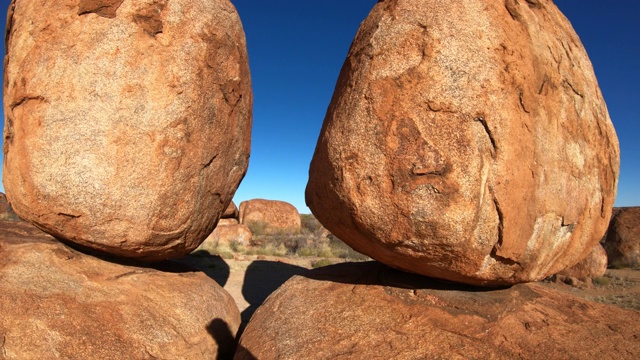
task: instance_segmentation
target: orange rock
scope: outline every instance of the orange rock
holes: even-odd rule
[[[5,129],[4,185],[9,201],[19,215],[54,235],[82,245],[120,256],[157,260],[180,256],[194,250],[207,236],[231,199],[247,168],[250,147],[252,96],[244,33],[235,8],[228,0],[123,1],[107,0],[55,1],[33,0],[14,0],[9,11],[4,79]]]
[[[223,220],[224,219],[231,218],[235,219],[238,218],[238,209],[236,205],[232,200],[229,205],[226,209],[222,215]]]
[[[585,300],[538,284],[522,284],[503,289],[489,290],[441,282],[391,269],[378,263],[348,263],[321,268],[290,279],[270,296],[252,317],[241,338],[235,359],[316,359],[599,359],[637,359],[640,355],[640,343],[637,338],[640,327],[640,312]]]
[[[231,224],[227,225],[218,225],[202,244],[201,247],[206,248],[215,248],[220,245],[229,246],[233,241],[246,246],[250,245],[253,236],[251,230],[243,224]]]
[[[490,286],[540,280],[582,260],[601,238],[607,227],[616,192],[619,169],[619,148],[617,138],[585,49],[570,24],[550,0],[518,1],[473,0],[460,2],[407,0],[378,2],[359,29],[339,77],[311,164],[305,200],[314,214],[328,230],[360,252],[396,268],[453,281]]]
[[[640,268],[640,207],[627,207],[617,209],[616,213],[611,222],[607,235],[604,247],[609,258],[609,263],[615,267],[629,267]]]
[[[255,232],[267,234],[287,233],[296,234],[300,232],[301,228],[301,221],[300,214],[294,206],[286,202],[273,200],[256,199],[240,202],[239,213],[240,223],[246,225]],[[253,235],[261,235],[255,233]]]
[[[581,278],[594,278],[603,276],[606,272],[608,263],[607,253],[601,244],[597,244],[587,256],[587,257],[575,265],[560,272],[558,274],[568,277]]]
[[[79,252],[65,246],[26,222],[0,222],[0,338],[0,359],[135,359],[166,358],[179,359],[226,358],[233,353],[235,346],[234,336],[240,324],[240,315],[233,298],[213,280],[204,274],[171,262],[158,263],[155,268],[170,270],[165,272],[153,268],[111,263]]]

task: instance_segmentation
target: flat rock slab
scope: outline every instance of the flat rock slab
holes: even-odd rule
[[[376,262],[340,264],[310,271],[303,276],[295,276],[274,292],[253,316],[241,338],[235,359],[426,359],[637,359],[640,355],[640,312],[591,302],[536,284],[521,284],[508,288],[491,290],[435,281],[428,278],[401,272]]]
[[[210,233],[231,199],[246,172],[249,158],[252,115],[252,94],[244,31],[236,10],[228,0],[80,0],[68,1],[14,0],[9,7],[4,78],[4,186],[9,201],[18,215],[57,237],[122,257],[160,260],[184,255],[195,249]]]
[[[234,336],[240,324],[240,315],[232,297],[213,280],[202,273],[174,265],[162,270],[124,265],[104,261],[71,249],[26,222],[0,222],[0,359],[147,359],[154,358],[187,359],[217,359],[232,354],[235,346]]]

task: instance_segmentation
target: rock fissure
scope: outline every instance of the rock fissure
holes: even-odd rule
[[[16,109],[16,108],[25,104],[28,102],[33,101],[42,102],[46,102],[46,99],[42,96],[25,96],[20,98],[16,101],[12,103],[11,103],[10,107],[12,111]]]
[[[492,157],[496,158],[495,157],[497,153],[497,147],[495,138],[484,117],[477,117],[473,120],[480,123],[484,129],[487,135],[488,136],[492,146]]]
[[[524,93],[522,89],[520,89],[518,90],[519,96],[519,100],[522,110],[526,113],[530,113],[530,112],[526,107],[525,103],[524,102]]]
[[[570,88],[572,92],[579,96],[579,97],[584,98],[584,95],[574,87],[572,83],[565,79],[563,82],[566,85]]]
[[[111,19],[116,17],[116,13],[118,9],[125,0],[80,0],[79,3],[78,16],[86,15],[93,13],[97,15],[102,17]]]

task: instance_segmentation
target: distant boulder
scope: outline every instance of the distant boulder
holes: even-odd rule
[[[253,235],[250,229],[243,224],[239,224],[219,224],[214,230],[197,249],[209,251],[211,253],[217,253],[223,250],[228,250],[232,248],[234,244],[238,245],[247,246],[251,244]]]
[[[575,265],[564,270],[558,273],[558,275],[580,279],[583,278],[595,278],[603,276],[606,273],[608,261],[607,254],[605,250],[601,244],[597,244],[587,256],[587,257]]]
[[[613,267],[627,267],[640,268],[640,207],[627,207],[617,209],[610,225],[605,242],[604,247],[609,258],[609,264]]]
[[[237,219],[239,214],[238,208],[237,208],[236,204],[232,201],[231,201],[223,213],[221,217],[223,219]]]
[[[239,212],[240,223],[249,227],[254,233],[254,235],[271,234],[298,234],[301,230],[301,219],[298,210],[292,205],[283,201],[256,199],[252,200],[244,201],[240,203]]]

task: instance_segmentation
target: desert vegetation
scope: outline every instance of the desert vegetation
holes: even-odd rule
[[[198,250],[204,250],[213,255],[217,255],[225,259],[229,259],[239,255],[290,257],[299,257],[316,258],[311,264],[315,267],[330,265],[342,261],[365,261],[371,258],[357,252],[324,228],[312,214],[301,214],[301,228],[300,232],[282,231],[267,231],[269,224],[259,221],[251,221],[246,224],[253,234],[251,242],[247,244],[237,240],[231,240],[227,243],[219,242],[209,242],[202,245]]]

